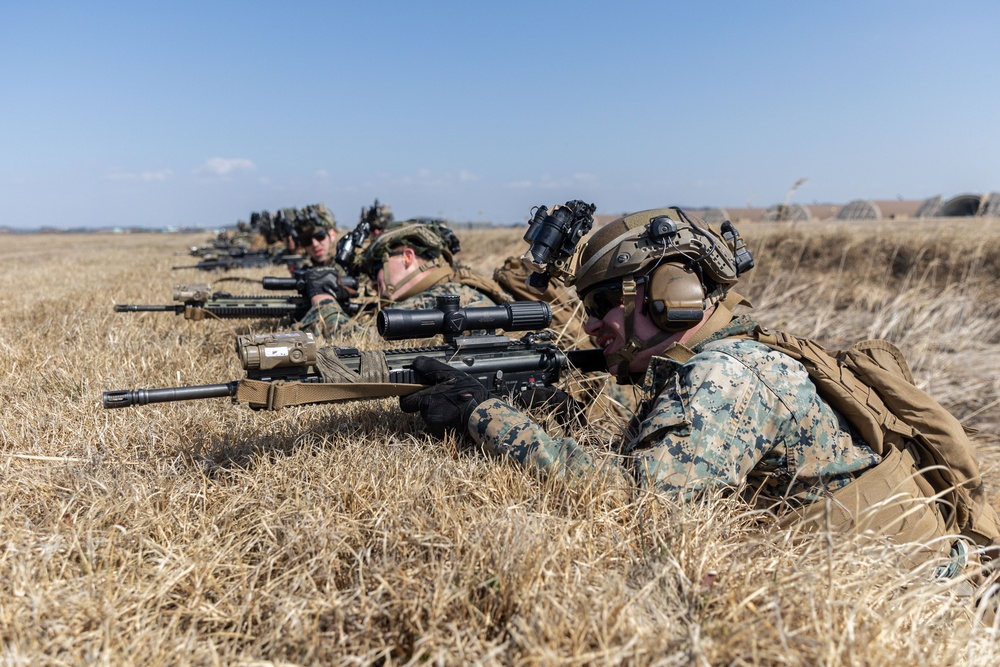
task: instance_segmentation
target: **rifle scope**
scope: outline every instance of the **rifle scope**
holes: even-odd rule
[[[297,291],[301,292],[305,291],[305,270],[296,270],[296,275],[291,277],[278,277],[270,276],[262,278],[262,287],[267,290]],[[358,282],[356,278],[351,276],[339,276],[339,281],[342,286],[349,290],[356,290],[358,287]]]
[[[537,301],[508,302],[498,306],[484,307],[460,308],[458,295],[437,296],[437,308],[420,310],[386,309],[379,311],[377,318],[377,328],[380,335],[387,340],[430,337],[438,334],[457,335],[463,332],[477,330],[533,331],[547,328],[551,322],[552,313],[548,303]]]

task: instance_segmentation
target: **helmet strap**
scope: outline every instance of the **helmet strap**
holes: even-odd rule
[[[384,302],[398,302],[424,291],[435,285],[450,279],[454,271],[442,255],[432,260],[421,263],[418,270],[398,281],[386,285],[386,293],[379,299]]]
[[[634,328],[637,282],[630,277],[622,281],[625,333],[626,343],[620,351],[611,355],[607,359],[607,365],[611,366],[617,363],[619,367],[616,380],[621,384],[631,384],[633,379],[628,367],[635,354],[644,349],[657,345],[673,335],[671,332],[661,331],[649,338],[644,340],[637,337],[634,332]]]

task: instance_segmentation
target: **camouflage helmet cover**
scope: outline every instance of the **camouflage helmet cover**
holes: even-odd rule
[[[324,204],[311,204],[297,211],[293,209],[294,213],[289,217],[294,219],[298,232],[299,237],[307,241],[317,232],[321,230],[333,231],[337,229],[335,218],[326,208]]]
[[[725,239],[705,222],[696,220],[676,207],[640,211],[618,218],[592,233],[579,251],[577,265],[570,283],[575,284],[577,293],[582,296],[597,284],[630,276],[639,277],[657,265],[669,262],[700,266],[704,278],[710,279],[714,284],[705,287],[724,292],[737,282],[738,278],[733,250]],[[663,229],[676,231],[665,235],[656,232]]]
[[[406,221],[392,224],[374,238],[360,259],[360,268],[372,278],[392,249],[402,246],[411,248],[420,256],[426,259],[444,258],[449,265],[453,265],[453,252],[446,238],[436,226],[414,222]]]

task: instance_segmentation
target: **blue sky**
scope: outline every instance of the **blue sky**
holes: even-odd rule
[[[0,224],[17,227],[139,225],[229,225],[257,210],[324,202],[346,226],[376,197],[392,205],[397,216],[440,215],[457,220],[524,221],[532,206],[585,198],[607,214],[660,206],[767,206],[781,202],[796,179],[807,178],[792,201],[845,203],[853,198],[910,199],[1000,190],[1000,2],[707,2],[389,2],[63,2],[0,2]]]

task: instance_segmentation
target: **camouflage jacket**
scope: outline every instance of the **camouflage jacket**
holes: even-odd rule
[[[300,331],[311,332],[319,339],[335,339],[359,334],[369,329],[372,325],[373,319],[370,313],[362,313],[353,318],[346,314],[340,304],[335,300],[329,300],[312,307],[294,328]],[[454,282],[446,282],[433,286],[427,290],[399,302],[391,304],[392,308],[417,310],[435,308],[437,296],[453,294],[460,296],[460,302],[463,307],[479,307],[496,305],[489,296],[469,286]]]
[[[816,499],[821,491],[839,488],[880,460],[843,417],[820,398],[801,363],[756,341],[730,336],[751,331],[754,323],[745,316],[736,318],[731,325],[695,348],[695,355],[684,363],[654,356],[645,375],[641,403],[610,464],[602,463],[581,448],[573,438],[552,438],[520,411],[495,398],[478,405],[468,424],[469,434],[489,452],[505,456],[542,473],[578,477],[595,471],[628,488],[640,488],[688,498],[706,487],[745,488],[748,495],[760,494],[756,500],[784,498],[800,504]]]
[[[335,255],[331,252],[329,256],[324,260],[317,260],[309,256],[307,258],[303,265],[303,268],[324,267],[335,269],[339,275],[348,275],[348,272],[340,264],[336,262]]]

